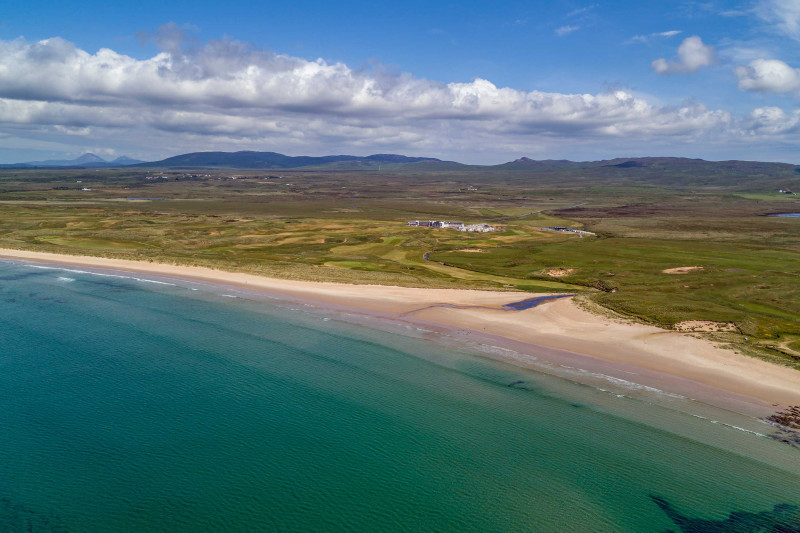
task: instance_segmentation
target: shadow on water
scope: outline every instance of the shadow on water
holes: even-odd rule
[[[651,499],[664,511],[672,522],[677,525],[681,533],[800,533],[800,507],[788,504],[778,504],[770,511],[764,511],[757,513],[738,511],[731,512],[728,518],[723,520],[708,520],[688,517],[679,513],[669,502],[658,496],[650,495]],[[676,533],[672,530],[667,530],[663,533]]]
[[[0,497],[0,531],[5,532],[58,533],[63,533],[68,530],[60,521],[57,516],[44,512],[37,511],[22,505],[14,503],[11,499],[4,497]]]

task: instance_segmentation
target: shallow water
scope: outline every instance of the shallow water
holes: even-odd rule
[[[210,290],[207,285],[29,266],[21,263],[0,263],[0,531],[662,531],[692,526],[691,531],[741,531],[743,520],[798,521],[795,505],[800,504],[800,452],[759,435],[770,427],[653,391],[624,394],[633,384],[590,386],[511,366],[433,342],[428,332],[400,335],[342,322],[339,316],[297,304],[254,300],[233,289]]]

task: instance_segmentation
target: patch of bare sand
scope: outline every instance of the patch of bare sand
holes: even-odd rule
[[[556,268],[547,270],[547,274],[552,277],[556,277],[558,278],[567,276],[573,273],[576,270],[573,268]]]
[[[682,267],[679,267],[662,270],[662,273],[669,274],[685,274],[694,271],[703,270],[704,267],[700,266],[686,266]]]
[[[477,248],[473,248],[475,249],[462,249],[456,250],[457,252],[474,253],[485,253],[485,250]]]
[[[738,330],[737,326],[732,322],[719,322],[703,320],[687,320],[675,324],[673,327],[676,331],[687,332],[737,332]]]

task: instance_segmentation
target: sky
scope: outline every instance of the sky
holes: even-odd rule
[[[475,2],[369,1],[141,1],[135,2],[25,0],[6,4],[0,12],[0,163],[73,158],[89,151],[109,160],[122,155],[149,161],[189,152],[253,150],[302,155],[397,153],[493,165],[518,158],[588,160],[643,156],[697,157],[712,160],[738,159],[800,163],[800,0],[682,1],[661,2],[552,0]]]

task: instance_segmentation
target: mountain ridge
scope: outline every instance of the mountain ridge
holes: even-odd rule
[[[175,156],[158,161],[141,163],[135,166],[146,167],[208,167],[254,169],[276,169],[306,168],[323,170],[327,168],[336,169],[388,169],[414,168],[429,170],[511,170],[548,172],[583,168],[588,169],[611,168],[619,170],[632,169],[654,169],[679,166],[688,168],[716,166],[720,168],[748,166],[755,167],[770,165],[783,166],[787,168],[797,166],[787,163],[730,160],[726,161],[711,161],[695,158],[647,156],[643,157],[627,157],[587,161],[574,161],[563,159],[534,160],[527,157],[521,157],[513,161],[492,165],[473,165],[427,157],[415,157],[396,154],[375,154],[367,156],[338,155],[316,156],[289,156],[275,152],[240,151],[236,152],[194,152]]]
[[[120,156],[111,161],[107,161],[99,156],[90,152],[88,152],[72,160],[46,160],[0,165],[0,168],[65,168],[69,167],[88,168],[97,168],[121,166],[127,166],[144,163],[144,161],[133,159],[127,156]]]
[[[363,171],[400,170],[425,172],[434,171],[496,171],[544,174],[572,171],[596,174],[619,173],[620,177],[635,172],[654,175],[660,173],[701,174],[718,177],[727,172],[743,173],[753,175],[795,172],[800,173],[800,167],[786,163],[729,160],[725,161],[709,161],[695,158],[654,156],[619,158],[589,161],[574,161],[563,159],[536,160],[526,157],[494,165],[471,165],[429,157],[422,157],[383,153],[366,156],[340,155],[312,156],[290,156],[274,152],[244,151],[230,152],[215,151],[211,152],[191,152],[152,162],[145,162],[121,156],[112,161],[107,161],[90,152],[72,160],[57,160],[35,161],[10,165],[0,165],[0,168],[106,168],[114,167],[140,168],[214,168],[280,170],[300,169],[326,171]]]
[[[349,163],[357,167],[369,168],[373,167],[377,168],[383,165],[398,165],[423,162],[443,162],[439,159],[424,157],[413,157],[396,154],[375,154],[368,156],[336,155],[318,156],[290,156],[274,152],[243,151],[231,152],[194,152],[175,156],[159,161],[148,163],[141,163],[135,166],[180,167],[188,168],[199,167],[238,168],[243,169],[284,169],[309,167],[340,166],[344,163]]]

